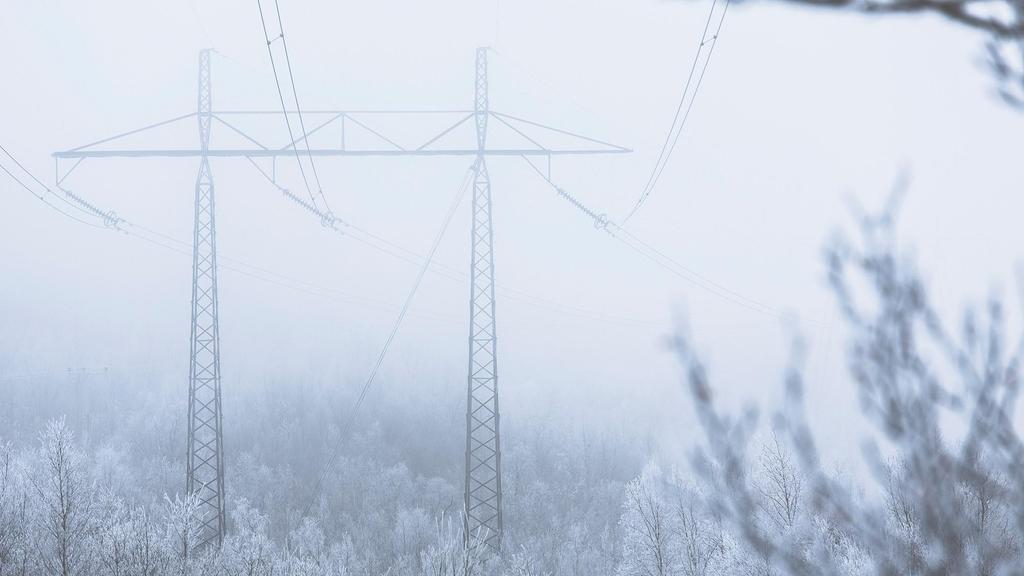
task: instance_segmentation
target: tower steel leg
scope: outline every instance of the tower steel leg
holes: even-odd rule
[[[197,498],[201,523],[198,539],[198,547],[221,543],[225,530],[224,476],[220,372],[214,183],[207,154],[209,144],[212,116],[210,72],[210,50],[200,52],[198,104],[198,120],[202,154],[195,189],[195,205],[189,389],[186,492]]]
[[[499,549],[502,534],[501,475],[495,310],[494,269],[491,188],[484,152],[486,145],[488,110],[487,49],[479,48],[476,55],[475,114],[478,145],[473,195],[469,357],[465,486],[465,533],[467,544],[479,538],[495,549]]]

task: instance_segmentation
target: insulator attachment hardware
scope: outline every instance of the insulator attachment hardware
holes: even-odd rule
[[[334,213],[329,210],[325,212],[321,212],[321,225],[326,228],[337,229],[337,224],[339,220],[334,214]]]

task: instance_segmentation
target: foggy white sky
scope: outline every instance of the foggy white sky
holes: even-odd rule
[[[981,66],[981,38],[929,17],[882,20],[756,4],[731,9],[684,137],[660,185],[629,228],[696,271],[745,296],[795,313],[810,344],[808,374],[816,424],[838,449],[857,445],[843,415],[856,409],[841,360],[842,339],[821,263],[822,242],[847,219],[850,198],[877,207],[905,166],[914,176],[901,227],[944,311],[951,313],[990,294],[1014,295],[1013,266],[1021,257],[1019,173],[1024,116],[998,104]],[[470,108],[475,46],[491,45],[491,107],[632,147],[633,155],[558,160],[554,172],[558,183],[615,220],[627,212],[651,169],[692,57],[709,3],[638,1],[465,1],[283,2],[282,11],[303,108]],[[677,364],[661,347],[674,311],[684,313],[721,389],[730,400],[775,398],[789,342],[780,320],[739,307],[660,270],[594,228],[515,159],[492,161],[498,284],[610,316],[644,321],[640,326],[569,315],[510,299],[499,299],[500,385],[507,418],[558,416],[615,427],[643,425],[668,446],[692,433]],[[194,110],[197,50],[214,47],[214,108],[275,109],[278,105],[255,2],[49,1],[10,3],[0,24],[4,90],[0,92],[0,141],[49,183],[53,178],[52,152]],[[65,219],[3,180],[0,237],[0,372],[76,367],[158,365],[186,391],[190,258]],[[220,278],[222,354],[226,405],[232,391],[268,374],[315,374],[327,384],[352,386],[366,374],[395,313],[289,290],[225,271]],[[352,295],[398,305],[414,278],[414,267],[325,232],[283,200],[242,159],[215,161],[220,254]],[[425,252],[469,160],[430,159],[322,160],[317,165],[337,215],[419,252]],[[464,400],[468,287],[429,275],[378,383],[377,395],[407,384],[417,394],[456,404]],[[69,180],[70,188],[129,219],[184,240],[191,236],[194,160],[87,160]],[[447,234],[437,260],[459,268],[468,265],[468,201]],[[191,144],[153,140],[154,147]]]

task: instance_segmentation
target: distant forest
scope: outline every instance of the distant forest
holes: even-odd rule
[[[1015,574],[1022,564],[1024,446],[1013,425],[1023,345],[1007,336],[1002,304],[996,300],[965,314],[962,329],[949,332],[934,312],[913,261],[897,249],[892,213],[864,219],[859,240],[837,239],[826,252],[829,279],[850,333],[848,361],[866,419],[876,427],[864,453],[872,474],[862,480],[835,473],[819,453],[804,414],[799,341],[785,382],[786,404],[765,422],[752,410],[730,417],[716,405],[713,380],[682,334],[673,345],[685,372],[678,393],[690,395],[700,424],[692,451],[679,447],[687,466],[668,468],[646,451],[644,440],[529,421],[510,426],[503,451],[506,529],[500,554],[471,534],[464,540],[461,516],[464,419],[436,405],[390,400],[349,438],[338,438],[336,407],[351,401],[339,388],[299,382],[264,382],[233,396],[228,411],[228,534],[221,546],[198,547],[197,502],[182,494],[184,458],[181,386],[151,385],[145,375],[28,375],[6,381],[0,431],[7,440],[0,447],[0,574],[419,575],[567,575],[676,576],[808,574]],[[342,454],[319,490],[314,482],[337,445]]]

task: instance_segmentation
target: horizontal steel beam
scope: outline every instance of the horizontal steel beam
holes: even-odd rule
[[[300,154],[321,157],[347,156],[370,157],[441,156],[475,156],[481,153],[486,156],[553,156],[610,154],[627,153],[632,151],[628,149],[490,149],[481,151],[473,149],[429,150],[364,150],[314,149]],[[153,150],[71,150],[52,153],[54,158],[103,158],[114,157],[135,158],[158,157],[181,157],[185,158],[200,157],[205,153],[199,149],[155,149]],[[210,157],[228,158],[293,157],[297,153],[291,148],[277,150],[257,149],[240,149],[208,150],[205,154]]]
[[[464,110],[454,109],[450,110],[430,109],[397,109],[393,110],[371,109],[326,110],[321,108],[311,110],[302,110],[303,115],[321,114],[326,115],[346,114],[351,115],[365,114],[384,115],[410,115],[463,114],[474,113],[474,109]],[[210,113],[216,115],[274,115],[279,116],[285,114],[280,110],[215,110]],[[288,114],[298,114],[297,110],[287,110]]]

